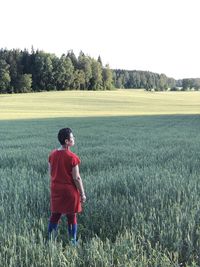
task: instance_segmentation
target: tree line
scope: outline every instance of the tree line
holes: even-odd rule
[[[176,91],[180,90],[184,91],[189,90],[200,90],[200,78],[181,79],[177,80],[168,77],[164,74],[160,74],[147,71],[139,71],[135,70],[131,71],[126,70],[122,70],[118,69],[120,70],[115,70],[113,71],[113,75],[114,83],[116,88],[144,88],[148,91],[154,90],[157,91],[163,91],[167,90]]]
[[[172,90],[199,90],[200,88],[200,79],[187,79],[177,80],[168,77],[164,74],[160,74],[147,71],[139,71],[135,70],[131,71],[118,69],[111,70],[108,64],[103,66],[100,55],[97,60],[85,54],[81,51],[77,58],[72,49],[59,57],[54,54],[46,53],[42,51],[32,49],[32,51],[15,49],[11,50],[4,49],[0,49],[0,93],[15,93],[32,92],[58,90],[110,90],[114,88],[143,88],[149,91],[153,90],[157,91]]]
[[[33,92],[40,91],[61,90],[65,90],[69,89],[74,90],[108,90],[113,88],[113,82],[112,71],[109,67],[109,65],[103,66],[100,55],[97,60],[91,57],[86,55],[81,51],[77,58],[71,49],[66,55],[64,54],[58,57],[54,54],[46,53],[42,51],[32,49],[31,54],[26,50],[22,51],[17,49],[10,50],[4,49],[0,49],[0,93],[12,93]]]
[[[160,74],[147,71],[139,71],[133,70],[135,71],[119,70],[115,70],[114,73],[114,82],[117,88],[144,88],[149,91],[153,89],[157,91],[162,91],[176,87],[176,80],[172,78],[168,78],[165,74]]]

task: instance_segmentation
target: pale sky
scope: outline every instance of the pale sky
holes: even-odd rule
[[[100,54],[104,65],[108,63],[111,68],[127,69],[132,70],[145,70],[160,73],[164,73],[169,77],[178,78],[195,78],[200,77],[200,0],[69,0],[0,0],[0,48],[8,48],[6,49],[18,48],[22,49],[26,48],[31,52],[31,45],[36,49],[43,50],[46,52],[54,53],[58,56],[72,49],[77,56],[81,49],[86,54],[97,59]]]

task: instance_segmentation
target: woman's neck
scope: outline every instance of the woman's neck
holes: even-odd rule
[[[58,149],[61,150],[69,150],[69,146],[65,145],[63,145]]]

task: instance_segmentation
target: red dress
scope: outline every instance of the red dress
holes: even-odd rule
[[[80,194],[74,182],[72,175],[72,168],[79,164],[80,164],[80,160],[78,156],[69,150],[53,150],[49,156],[49,161],[51,168],[51,186],[50,184],[51,192],[51,212],[56,213],[60,213],[64,214],[81,212],[82,211]]]

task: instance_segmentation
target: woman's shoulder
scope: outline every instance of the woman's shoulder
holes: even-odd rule
[[[49,154],[48,159],[49,163],[50,161],[54,156],[57,150],[55,149],[53,149]]]
[[[71,160],[72,167],[76,167],[75,166],[80,164],[81,162],[81,161],[77,154],[76,154],[69,150],[68,153],[68,154],[71,159]]]
[[[73,157],[78,158],[79,158],[79,156],[73,152],[69,150],[68,149],[67,153],[70,157],[75,158]]]
[[[49,155],[55,154],[57,150],[58,149],[53,149],[50,153]]]

